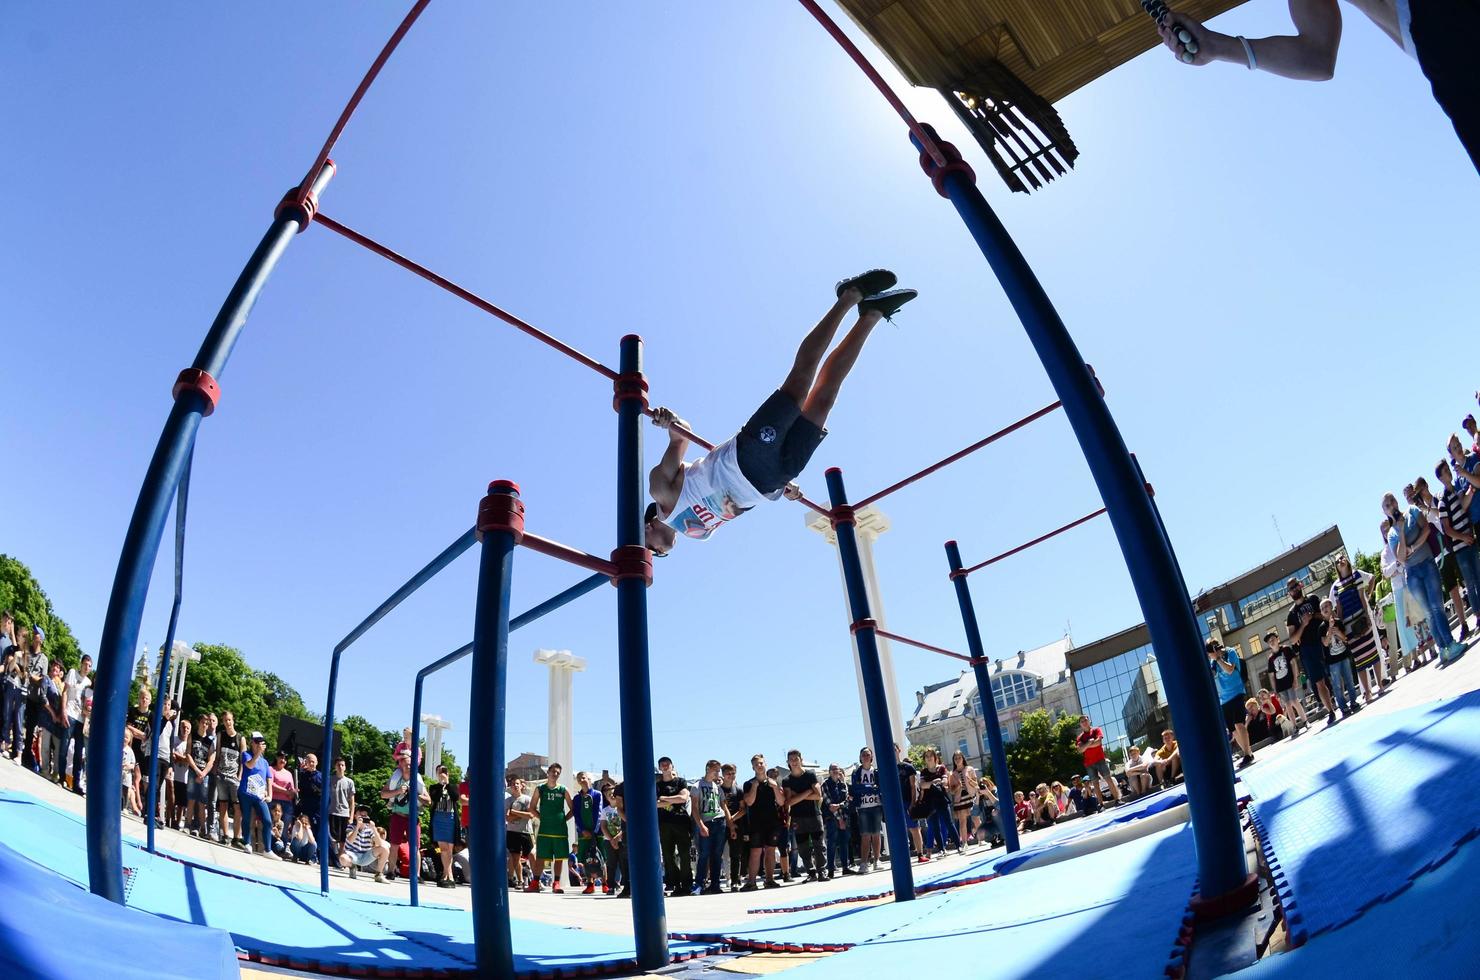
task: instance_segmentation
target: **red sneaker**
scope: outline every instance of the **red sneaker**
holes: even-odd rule
[[[594,883],[587,883],[582,891],[582,894],[594,894],[595,890]]]
[[[930,859],[929,854],[921,854],[918,859],[917,863],[922,864],[929,863]]]
[[[525,893],[540,893],[542,889],[538,879],[532,879],[524,889]]]
[[[552,893],[559,894],[563,894],[564,891],[562,887],[559,883],[553,884],[551,889]]]

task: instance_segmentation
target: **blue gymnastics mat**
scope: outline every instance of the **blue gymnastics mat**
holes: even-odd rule
[[[1179,786],[1151,794],[1127,805],[1058,824],[1047,830],[1024,835],[1023,846],[1017,853],[1010,855],[1001,847],[982,852],[968,864],[948,871],[935,870],[929,865],[914,865],[916,890],[926,892],[978,881],[1013,870],[1024,861],[1050,851],[1064,844],[1081,841],[1104,831],[1169,810],[1186,802],[1186,792]],[[851,889],[822,896],[809,903],[787,902],[750,909],[753,914],[789,913],[869,900],[892,895],[893,889],[889,875],[879,872]]]
[[[1480,816],[1472,781],[1480,763],[1480,692],[1470,692],[1456,698],[1379,717],[1360,717],[1340,724],[1331,735],[1312,740],[1291,753],[1245,771],[1244,780],[1253,798],[1250,810],[1266,859],[1273,871],[1292,946],[1342,926],[1410,886],[1413,880],[1449,857],[1480,830]]]
[[[235,976],[237,957],[305,970],[335,973],[472,975],[475,968],[471,915],[458,907],[427,905],[417,908],[389,900],[339,893],[326,897],[310,886],[257,880],[164,855],[153,855],[127,840],[123,848],[127,910],[104,902],[108,908],[166,925],[174,937],[181,923],[209,927],[198,932],[219,937],[232,951],[229,971],[190,970],[190,977]],[[76,817],[22,794],[0,793],[0,837],[46,870],[39,871],[63,889],[87,888],[85,825]],[[630,936],[601,934],[517,919],[512,922],[516,977],[588,975],[629,970],[635,966],[635,948]],[[688,959],[718,950],[713,943],[675,942],[669,948],[675,959]],[[88,923],[73,918],[48,935],[67,935]]]
[[[1318,936],[1299,948],[1267,958],[1235,975],[1239,980],[1309,980],[1321,977],[1473,977],[1476,962],[1480,962],[1480,935],[1475,928],[1474,911],[1480,904],[1480,841],[1472,841],[1459,847],[1450,859],[1413,879],[1410,887],[1369,909],[1364,917]]]
[[[970,963],[992,976],[1023,975],[1039,971],[1057,955],[1088,943],[1097,953],[1087,960],[1113,965],[1104,976],[1153,976],[1165,969],[1174,955],[1195,882],[1195,852],[1190,828],[1181,825],[1062,863],[1022,871],[974,886],[927,895],[910,902],[855,907],[843,906],[756,918],[703,935],[747,948],[793,950],[850,950],[799,970],[838,970],[837,976],[901,976],[925,962]],[[997,956],[1004,949],[1023,953],[1020,961],[1010,956]],[[1086,958],[1076,958],[1078,973]]]
[[[237,956],[231,937],[222,930],[182,925],[106,901],[0,843],[0,976],[19,978],[42,977],[58,980],[92,980],[104,974],[112,980],[149,980],[157,978],[237,977]],[[168,956],[152,955],[167,949]]]

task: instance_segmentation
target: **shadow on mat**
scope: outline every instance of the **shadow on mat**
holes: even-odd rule
[[[1400,890],[1478,826],[1470,777],[1480,766],[1480,744],[1470,719],[1455,719],[1460,713],[1480,708],[1480,692],[1473,692],[1426,710],[1415,722],[1378,737],[1360,748],[1376,751],[1354,763],[1343,758],[1319,772],[1319,788],[1309,791],[1287,790],[1257,802],[1258,812],[1269,831],[1312,936],[1346,924]],[[1429,775],[1415,783],[1403,777],[1421,765]],[[1432,760],[1446,760],[1448,764],[1433,772]],[[1447,732],[1432,731],[1450,722]],[[1299,827],[1298,835],[1286,828]]]

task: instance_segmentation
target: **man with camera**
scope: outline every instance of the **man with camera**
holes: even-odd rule
[[[379,829],[370,821],[367,808],[359,805],[346,836],[346,841],[340,853],[339,866],[347,871],[352,879],[357,878],[359,869],[373,869],[375,883],[384,882],[384,871],[391,854],[390,844],[381,834]]]

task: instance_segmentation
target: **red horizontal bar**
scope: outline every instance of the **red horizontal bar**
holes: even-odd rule
[[[618,570],[613,562],[537,535],[525,532],[520,544],[531,551],[561,560],[584,569],[614,577]]]
[[[970,663],[972,658],[966,655],[946,649],[928,644],[897,634],[875,627],[873,632],[880,636],[915,647],[947,656]]]
[[[332,219],[320,211],[314,217],[314,221],[429,281],[580,363],[611,380],[616,380],[618,372],[455,283],[368,237]]]
[[[1106,507],[1101,507],[1093,512],[1023,544],[977,564],[953,573],[952,578],[956,575],[967,575],[1025,550],[1085,523],[1107,512]]]
[[[611,380],[617,380],[618,372],[455,283],[387,247],[331,218],[320,211],[314,215],[314,221],[429,281],[597,372]],[[679,426],[679,431],[691,441],[709,451],[715,449],[715,444],[686,428]],[[830,516],[832,511],[803,496],[798,502],[825,516]],[[654,410],[648,407],[644,413],[651,416]],[[604,571],[599,568],[591,567],[592,571]]]
[[[298,201],[302,203],[314,181],[328,160],[339,137],[370,87],[396,48],[431,0],[417,0],[385,45],[361,81],[338,118],[323,146],[298,188]]]
[[[979,450],[1003,437],[1060,408],[1062,402],[1057,401],[1004,428],[920,471],[855,503],[855,509],[859,509],[872,503]]]

